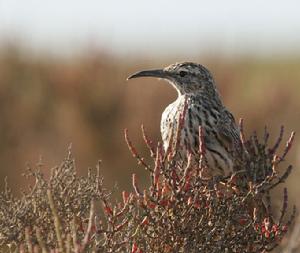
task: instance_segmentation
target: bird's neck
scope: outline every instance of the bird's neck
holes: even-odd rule
[[[183,102],[184,101],[190,99],[193,101],[205,102],[214,104],[217,107],[222,107],[223,105],[219,94],[216,90],[212,92],[203,91],[199,90],[201,91],[193,92],[186,92],[182,93],[178,91],[178,96],[176,100],[179,101]]]

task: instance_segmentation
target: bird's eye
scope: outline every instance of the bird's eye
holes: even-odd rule
[[[186,76],[187,72],[185,71],[181,71],[180,70],[179,75],[182,77]]]

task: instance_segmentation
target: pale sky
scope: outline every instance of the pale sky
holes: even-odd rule
[[[235,0],[194,0],[185,1],[153,0],[149,1],[137,0],[80,0],[0,0],[0,41],[8,38],[17,40],[36,49],[45,49],[63,53],[90,47],[97,47],[112,52],[125,55],[140,54],[195,54],[195,52],[221,52],[225,54],[234,54],[253,53],[270,55],[283,54],[300,55],[300,1],[281,1],[253,0],[249,1]]]

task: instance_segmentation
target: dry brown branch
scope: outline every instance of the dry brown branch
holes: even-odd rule
[[[295,206],[290,217],[287,188],[284,191],[281,211],[278,217],[271,206],[270,190],[284,182],[290,174],[292,166],[282,169],[281,164],[292,146],[294,133],[290,136],[282,156],[276,154],[283,135],[282,127],[279,137],[272,149],[267,146],[269,135],[266,128],[262,142],[255,132],[247,140],[244,134],[243,121],[240,121],[242,149],[235,157],[236,164],[235,172],[227,178],[202,178],[200,173],[204,168],[209,170],[205,161],[204,131],[199,128],[199,154],[188,153],[184,158],[175,156],[178,145],[170,145],[170,150],[165,152],[160,142],[155,147],[142,126],[142,134],[153,161],[147,165],[129,139],[127,130],[125,130],[125,136],[129,149],[138,162],[146,168],[149,174],[149,186],[144,188],[139,185],[137,176],[133,173],[132,180],[133,193],[123,191],[121,202],[110,200],[110,194],[104,189],[98,163],[95,170],[89,170],[86,177],[77,177],[75,164],[70,151],[61,165],[53,169],[50,179],[46,179],[41,172],[41,164],[35,169],[30,168],[27,174],[35,179],[35,184],[20,198],[14,197],[6,183],[4,191],[0,193],[0,245],[11,245],[11,252],[17,251],[26,253],[35,252],[130,252],[134,253],[151,252],[182,252],[186,253],[211,252],[267,252],[276,248],[290,227],[295,216]],[[297,243],[294,234],[293,241],[286,249],[286,253],[291,253]],[[185,119],[181,114],[179,123]],[[299,234],[296,226],[293,233]]]

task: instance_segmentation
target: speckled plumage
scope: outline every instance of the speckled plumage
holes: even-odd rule
[[[188,62],[176,63],[160,70],[141,71],[129,77],[132,78],[143,76],[150,76],[159,77],[167,80],[178,91],[178,97],[174,102],[167,106],[162,115],[161,122],[161,131],[164,148],[167,149],[169,145],[175,145],[169,141],[172,135],[175,136],[177,131],[179,116],[183,109],[185,101],[187,101],[187,108],[184,121],[179,140],[181,149],[180,154],[185,157],[187,150],[191,150],[193,153],[197,153],[199,148],[199,126],[202,126],[204,131],[204,141],[206,149],[206,158],[212,175],[228,175],[233,169],[232,155],[239,145],[239,130],[231,113],[226,109],[222,103],[211,74],[205,67],[199,64]]]

